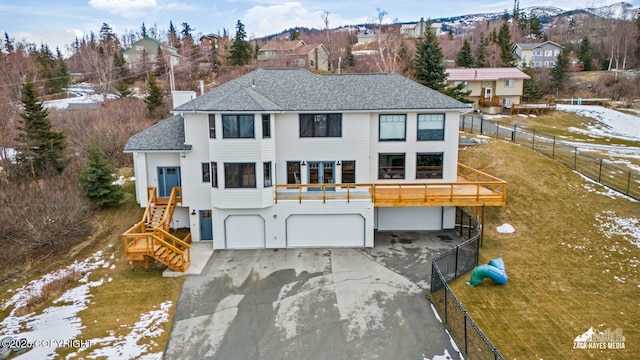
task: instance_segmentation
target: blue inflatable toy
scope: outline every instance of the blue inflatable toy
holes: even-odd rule
[[[475,286],[482,282],[485,278],[489,278],[499,285],[505,284],[508,280],[508,279],[503,261],[501,257],[490,260],[488,264],[479,265],[474,268],[471,274],[471,280],[465,284],[472,286]]]

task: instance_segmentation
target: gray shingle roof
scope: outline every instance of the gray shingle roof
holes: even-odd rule
[[[347,74],[315,74],[303,69],[258,69],[250,73],[220,86],[191,101],[176,107],[173,111],[180,112],[200,111],[205,112],[261,111],[290,111],[299,112],[324,111],[375,110],[432,109],[466,109],[470,107],[465,104],[399,75],[387,73]]]
[[[128,152],[137,151],[190,150],[189,146],[185,147],[184,120],[181,115],[175,115],[160,122],[145,130],[130,137],[123,151]]]

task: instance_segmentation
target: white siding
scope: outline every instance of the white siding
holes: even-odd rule
[[[423,230],[442,230],[442,207],[404,207],[386,208],[377,208],[377,230],[381,231],[394,230],[416,231]]]
[[[148,181],[148,187],[158,187],[158,167],[180,167],[180,154],[176,152],[147,152],[146,155],[146,174]],[[183,171],[181,168],[181,181],[184,177]]]
[[[432,183],[457,182],[458,144],[458,134],[459,112],[445,112],[445,126],[444,141],[417,141],[417,114],[438,113],[433,111],[421,111],[419,112],[393,112],[393,114],[406,114],[406,141],[379,141],[379,113],[370,113],[370,157],[369,174],[370,182],[419,182]],[[443,152],[444,161],[443,168],[443,179],[416,179],[416,153],[438,153]],[[378,162],[380,153],[405,153],[405,180],[394,179],[386,180],[378,179]]]
[[[450,207],[443,207],[443,229],[446,230],[450,230],[455,228],[456,208],[457,207],[448,206]]]
[[[141,207],[147,207],[147,196],[148,178],[146,168],[146,153],[140,152],[133,153],[134,172],[135,176],[136,196],[137,201]]]
[[[277,141],[276,154],[278,161],[277,178],[279,184],[286,184],[287,177],[286,166],[287,161],[331,161],[356,160],[356,182],[368,183],[369,163],[369,113],[342,113],[342,138],[330,137],[302,138],[299,135],[299,114],[277,114],[276,127],[276,137]],[[308,168],[303,166],[301,170],[301,183],[308,183]],[[341,166],[336,166],[336,183],[340,178]]]

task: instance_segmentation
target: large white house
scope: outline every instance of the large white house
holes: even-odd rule
[[[158,197],[167,197],[174,186],[181,186],[181,201],[176,208],[171,223],[172,228],[190,228],[192,241],[212,241],[215,249],[310,247],[373,247],[375,230],[433,230],[452,229],[455,225],[455,205],[504,205],[504,182],[458,164],[458,126],[460,113],[470,110],[467,105],[396,74],[364,74],[320,75],[301,69],[259,69],[174,107],[173,116],[130,138],[125,151],[133,154],[138,202],[143,207],[147,205],[148,188],[157,188]],[[499,188],[487,188],[488,180]]]

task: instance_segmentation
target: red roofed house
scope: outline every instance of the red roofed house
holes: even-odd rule
[[[467,90],[472,90],[468,98],[474,100],[473,108],[484,113],[493,114],[501,113],[506,108],[510,108],[512,104],[520,104],[524,86],[524,80],[531,77],[516,68],[507,67],[503,68],[452,68],[446,69],[447,76],[447,83],[456,86],[460,83],[464,83]]]
[[[304,68],[313,71],[328,71],[329,67],[328,55],[328,51],[323,44],[307,44],[302,40],[293,40],[289,41],[277,40],[271,40],[259,48],[257,59],[260,66],[269,67],[285,67]]]

